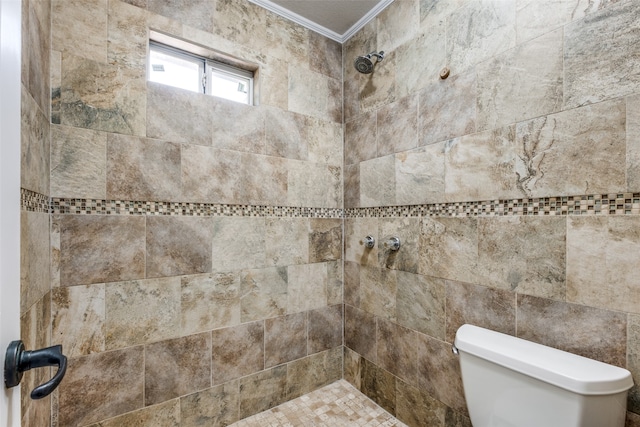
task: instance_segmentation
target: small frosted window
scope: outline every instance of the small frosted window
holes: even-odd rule
[[[148,77],[149,81],[156,82],[197,92],[219,97],[246,104],[252,104],[253,94],[253,72],[236,68],[201,56],[196,55],[157,43],[151,41],[150,46]]]

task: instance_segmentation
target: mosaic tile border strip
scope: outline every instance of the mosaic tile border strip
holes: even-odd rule
[[[633,215],[640,214],[640,193],[616,193],[608,194],[512,199],[488,201],[456,202],[419,205],[376,207],[354,208],[345,209],[345,218],[378,217],[435,217],[508,216],[550,216],[583,215]]]
[[[252,205],[236,205],[205,203],[132,201],[64,198],[52,198],[21,188],[21,206],[22,210],[57,214],[187,216],[284,217],[321,218],[414,217],[520,216],[605,215],[640,215],[640,193],[623,193],[554,197],[507,199],[488,201],[454,202],[416,205],[354,208],[349,209]]]

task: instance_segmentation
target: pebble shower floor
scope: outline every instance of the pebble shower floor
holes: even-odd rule
[[[341,380],[276,407],[240,421],[233,424],[229,427],[350,427],[354,426],[371,427],[408,427],[395,418],[344,380]]]

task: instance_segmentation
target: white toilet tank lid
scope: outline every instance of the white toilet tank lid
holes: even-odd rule
[[[460,327],[456,333],[455,346],[460,352],[465,352],[529,376],[579,394],[586,395],[600,395],[613,394],[627,390],[633,386],[633,380],[628,370],[598,361],[490,330],[467,324]]]

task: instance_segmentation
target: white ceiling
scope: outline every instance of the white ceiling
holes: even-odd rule
[[[323,35],[341,43],[345,42],[362,27],[395,0],[248,0],[271,11]]]

